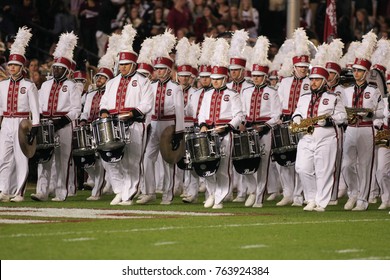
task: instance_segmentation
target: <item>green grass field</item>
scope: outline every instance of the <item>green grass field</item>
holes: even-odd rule
[[[99,201],[85,201],[91,191],[79,191],[76,197],[70,197],[64,202],[36,202],[29,199],[32,189],[28,189],[25,203],[0,203],[0,239],[1,245],[0,256],[1,260],[24,260],[28,259],[63,260],[117,260],[121,259],[134,260],[150,259],[165,260],[190,260],[195,259],[224,260],[308,260],[317,259],[321,260],[360,259],[366,260],[377,259],[386,260],[390,259],[390,212],[377,210],[378,204],[370,205],[369,210],[364,212],[348,212],[343,210],[345,199],[340,200],[338,206],[328,206],[326,213],[304,212],[300,207],[276,207],[274,202],[266,202],[263,208],[245,208],[242,203],[225,203],[222,210],[205,209],[202,204],[203,195],[196,204],[185,204],[177,197],[172,205],[165,206],[159,205],[160,199],[151,205],[115,206],[108,205],[114,195],[105,196]],[[103,213],[95,210],[111,210]],[[45,213],[47,209],[56,210]],[[9,220],[21,223],[9,223]]]

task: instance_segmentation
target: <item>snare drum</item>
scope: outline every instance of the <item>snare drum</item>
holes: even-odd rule
[[[54,148],[54,147],[58,146],[58,143],[56,143],[55,138],[55,132],[53,122],[52,120],[44,119],[41,120],[41,124],[38,128],[38,131],[36,137],[37,144],[36,148],[37,150]]]
[[[275,126],[272,130],[272,143],[271,156],[272,160],[283,166],[288,166],[294,164],[296,159],[296,153],[297,149],[298,139],[297,135],[291,133],[287,123],[283,123],[283,124]]]
[[[261,156],[261,148],[259,142],[259,135],[256,130],[252,130],[233,134],[233,141],[232,160],[240,160],[259,157]]]
[[[92,122],[92,127],[93,137],[95,141],[97,150],[104,151],[111,151],[116,150],[125,146],[125,132],[124,123],[116,117],[109,117],[105,118],[99,118]]]
[[[220,148],[220,144],[219,135],[216,133],[203,133],[197,132],[199,133],[195,133],[189,134],[186,138],[186,148],[189,152],[191,161],[193,163],[200,163],[209,161],[213,161],[221,157]]]
[[[95,153],[95,149],[93,149],[92,140],[92,135],[90,126],[77,126],[73,131],[72,145],[73,147],[73,156],[81,156],[90,155]]]

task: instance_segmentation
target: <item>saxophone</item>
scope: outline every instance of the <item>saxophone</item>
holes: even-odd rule
[[[359,113],[365,113],[366,116],[369,113],[373,113],[373,109],[369,108],[359,108],[345,107],[347,115],[348,123],[348,124],[353,125],[355,125],[359,119],[359,117],[363,117],[364,116],[360,116]]]
[[[375,137],[375,145],[377,145],[381,147],[386,147],[384,148],[390,149],[390,131],[389,129],[386,129],[378,131]]]
[[[318,123],[318,121],[323,120],[324,120],[329,117],[330,117],[330,114],[326,114],[322,115],[311,118],[302,119],[300,124],[295,124],[297,123],[292,122],[289,126],[290,131],[294,134],[300,133],[311,134],[314,132],[314,125]]]

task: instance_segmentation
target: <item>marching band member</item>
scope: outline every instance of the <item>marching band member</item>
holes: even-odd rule
[[[358,111],[350,114],[348,121],[348,126],[346,130],[343,151],[342,173],[348,187],[348,194],[349,198],[344,207],[345,210],[364,211],[368,208],[368,203],[374,159],[374,134],[373,119],[379,118],[383,118],[383,102],[379,90],[375,87],[367,83],[366,78],[371,66],[370,58],[376,45],[376,35],[371,31],[362,37],[364,38],[359,49],[357,49],[355,62],[353,65],[353,72],[355,84],[345,89],[345,95],[343,99],[344,105],[352,110]]]
[[[22,120],[29,118],[31,113],[32,125],[28,138],[28,144],[32,145],[35,137],[38,131],[39,121],[39,114],[38,91],[34,83],[24,78],[22,74],[26,60],[25,55],[25,49],[32,36],[30,28],[21,27],[18,32],[10,50],[8,65],[9,78],[0,82],[0,150],[0,191],[0,201],[5,202],[23,202],[28,173],[28,159],[23,153],[18,140],[19,125]]]
[[[68,193],[69,171],[69,163],[71,159],[72,139],[72,121],[79,117],[81,110],[81,93],[78,86],[72,81],[67,78],[67,75],[70,70],[73,55],[73,51],[77,43],[77,36],[72,32],[61,34],[59,41],[53,55],[55,59],[52,68],[53,74],[53,78],[43,83],[39,92],[39,100],[42,117],[53,121],[55,131],[55,135],[59,138],[60,144],[59,148],[54,149],[54,153],[50,160],[41,164],[41,173],[39,176],[36,188],[36,193],[31,194],[32,199],[38,201],[46,201],[48,198],[50,182],[54,176],[53,171],[57,180],[55,183],[55,196],[51,201],[64,201],[67,197]]]
[[[203,98],[198,118],[201,129],[201,132],[205,132],[209,129],[213,128],[216,132],[222,136],[221,147],[224,147],[226,156],[220,159],[220,164],[218,169],[214,175],[206,177],[207,184],[206,185],[209,196],[205,202],[204,208],[222,209],[224,200],[231,191],[232,184],[231,180],[232,168],[230,155],[232,147],[232,130],[237,129],[244,120],[244,116],[242,112],[242,103],[238,92],[227,88],[226,83],[228,72],[228,67],[229,63],[227,59],[227,53],[229,46],[225,39],[220,38],[216,41],[213,55],[210,60],[212,67],[211,78],[213,89],[206,92]]]
[[[192,86],[193,80],[193,66],[197,66],[198,56],[200,53],[200,49],[198,44],[193,44],[191,45],[186,37],[180,39],[176,47],[177,80],[182,88],[184,96],[184,117],[185,127],[188,132],[194,129],[194,120],[193,111],[186,109],[193,106],[191,104],[194,100],[191,98],[195,90]],[[183,186],[182,202],[191,203],[197,200],[199,184],[199,176],[192,170],[183,170],[175,166],[177,174],[176,178]],[[184,182],[182,181],[184,176]]]
[[[101,99],[105,92],[107,82],[113,78],[114,76],[113,72],[114,60],[116,53],[111,45],[114,43],[112,39],[114,37],[110,37],[107,52],[100,58],[98,66],[98,71],[95,75],[94,79],[95,81],[96,89],[91,91],[86,94],[85,103],[80,119],[80,126],[90,124],[99,117],[99,108]],[[105,181],[105,172],[101,157],[95,157],[95,163],[91,165],[84,167],[85,170],[88,174],[93,184],[91,195],[86,200],[92,201],[99,200],[102,193],[102,189]]]
[[[381,204],[378,209],[382,210],[390,208],[390,94],[389,96],[390,88],[390,73],[388,72],[386,81],[388,98],[384,98],[384,118],[380,120],[374,120],[375,126],[379,127],[379,131],[376,136],[376,143],[379,144],[378,153],[378,161],[376,175],[377,179],[381,192]],[[390,63],[388,63],[388,68],[390,67]],[[384,136],[379,139],[380,135]]]
[[[386,65],[390,59],[390,41],[386,38],[381,38],[377,43],[376,49],[374,51],[371,58],[372,65],[369,80],[373,80],[374,76],[380,76],[380,79],[386,80]],[[372,204],[376,204],[381,191],[376,177],[378,160],[378,154],[379,146],[375,145],[375,149],[373,171],[373,175],[371,181],[371,185],[368,203]],[[386,88],[382,83],[382,86],[378,85],[378,88],[383,96],[387,95],[386,94]],[[374,130],[375,136],[378,131],[378,127],[374,126]],[[375,83],[379,81],[377,81],[369,81]]]
[[[295,45],[294,55],[291,60],[287,55],[279,74],[281,74],[283,69],[287,69],[286,73],[290,72],[291,61],[293,64],[293,76],[284,76],[278,88],[278,94],[281,99],[282,105],[282,121],[290,121],[293,113],[296,108],[300,96],[306,93],[310,93],[310,82],[307,76],[309,68],[309,59],[308,38],[305,32],[302,28],[299,28],[294,31],[293,38]],[[303,204],[302,187],[299,180],[296,176],[294,166],[280,166],[279,171],[283,189],[283,199],[276,204],[278,206],[284,206],[293,203],[292,206],[300,206]]]
[[[344,87],[340,83],[341,66],[340,66],[339,62],[343,54],[343,49],[344,45],[341,39],[334,39],[327,48],[327,59],[325,67],[328,70],[329,76],[327,83],[328,91],[337,95],[342,99],[344,95]],[[344,136],[344,124],[335,127],[338,131],[338,144],[337,148],[338,150],[336,158],[336,171],[333,189],[331,199],[328,205],[335,205],[339,202],[337,201],[340,182],[344,188],[345,183],[341,175],[341,168],[343,148]]]
[[[192,115],[193,120],[196,127],[200,126],[199,125],[198,116],[205,93],[207,91],[212,88],[210,75],[211,75],[210,57],[212,56],[215,45],[215,39],[213,38],[206,37],[202,43],[201,54],[199,58],[199,72],[198,70],[200,88],[195,91],[190,92],[189,101],[185,109],[185,114]],[[194,170],[190,170],[190,181],[187,185],[185,181],[185,186],[188,186],[186,190],[186,196],[181,200],[187,203],[191,203],[196,201],[198,196],[198,192],[200,188],[199,184],[205,184],[205,181],[203,177],[199,177]]]
[[[237,91],[240,95],[244,89],[253,85],[252,83],[248,82],[245,78],[246,70],[245,72],[246,63],[246,59],[244,55],[244,52],[247,41],[249,38],[248,32],[243,29],[234,32],[231,39],[231,43],[228,54],[229,54],[229,73],[231,81],[226,84],[227,88]],[[243,185],[242,179],[244,175],[238,174],[234,168],[233,170],[233,188],[237,188],[237,195],[233,202],[244,202],[246,198],[247,192],[246,186]],[[230,198],[228,196],[228,201]]]
[[[138,192],[141,181],[143,156],[146,144],[146,126],[145,122],[146,116],[151,110],[153,105],[153,97],[150,80],[136,71],[137,54],[133,51],[132,46],[136,32],[130,23],[124,27],[122,33],[120,42],[121,52],[119,52],[119,67],[120,75],[118,75],[106,84],[106,90],[100,101],[100,114],[103,119],[110,115],[119,116],[119,120],[125,122],[125,134],[129,141],[125,146],[123,156],[121,160],[117,162],[104,162],[104,167],[109,175],[113,189],[116,195],[109,205],[132,205],[134,198]]]
[[[169,55],[176,41],[175,36],[167,29],[164,33],[154,38],[156,46],[153,50],[153,54],[155,73],[157,80],[152,83],[152,91],[154,95],[154,107],[152,108],[151,129],[149,138],[144,157],[144,185],[141,191],[143,195],[136,203],[143,204],[155,201],[156,197],[156,184],[154,171],[156,162],[159,152],[159,143],[162,132],[169,126],[175,125],[175,132],[171,140],[172,150],[177,150],[183,138],[184,130],[184,102],[182,89],[176,82],[172,81],[171,76],[173,62]],[[164,161],[163,164],[165,172],[165,182],[161,204],[166,205],[172,204],[173,196],[173,188],[175,181],[174,165]]]
[[[281,106],[280,99],[277,94],[276,90],[267,85],[267,77],[270,62],[267,57],[269,46],[269,40],[263,36],[259,36],[253,50],[253,55],[251,60],[253,64],[251,73],[254,85],[243,90],[241,96],[243,107],[243,111],[246,116],[246,126],[258,130],[260,138],[260,145],[264,147],[259,169],[252,175],[243,175],[243,184],[247,186],[250,194],[245,202],[245,206],[262,207],[263,205],[264,192],[269,189],[269,185],[277,186],[276,178],[269,177],[270,169],[271,135],[270,128],[279,121],[281,113]]]
[[[327,44],[321,45],[313,62],[313,67],[309,76],[311,93],[302,94],[298,102],[297,107],[293,115],[293,121],[304,135],[298,142],[297,153],[297,159],[295,164],[296,172],[299,174],[303,187],[305,199],[309,203],[302,209],[306,211],[316,211],[323,212],[330,201],[336,170],[335,164],[338,150],[332,147],[337,147],[338,133],[337,125],[341,125],[346,119],[346,113],[342,102],[339,96],[333,93],[327,92],[327,81],[330,73],[320,65],[325,65],[327,48]],[[312,120],[307,127],[299,127],[299,125],[304,125],[306,120]]]

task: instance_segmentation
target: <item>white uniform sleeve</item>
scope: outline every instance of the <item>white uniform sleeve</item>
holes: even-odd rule
[[[178,89],[174,96],[175,100],[175,112],[176,120],[175,131],[176,133],[181,132],[183,132],[185,127],[184,124],[184,101],[183,94],[182,90],[180,86],[177,86],[177,90]]]
[[[79,85],[78,87],[77,83],[76,83],[73,88],[70,94],[70,109],[68,113],[67,112],[67,117],[72,121],[76,120],[79,116],[81,112],[81,97],[82,89]]]
[[[280,117],[282,113],[282,105],[279,97],[277,91],[276,91],[272,93],[271,94],[271,119],[268,121],[266,123],[272,126],[276,124],[280,119]]]
[[[230,101],[232,105],[232,115],[233,117],[229,124],[235,128],[238,129],[240,124],[245,121],[245,115],[243,114],[241,98],[239,93],[235,92],[232,97],[231,101]]]
[[[145,77],[144,81],[141,86],[141,100],[137,107],[137,110],[144,115],[148,114],[152,109],[154,104],[154,95],[152,91],[151,84],[150,80],[146,78]]]
[[[32,125],[34,126],[39,125],[40,121],[40,110],[39,105],[38,90],[34,83],[31,83],[30,87],[28,91],[28,98],[29,106],[32,117]]]
[[[335,102],[335,106],[334,111],[331,117],[336,125],[340,125],[346,122],[347,120],[347,114],[343,103],[340,96],[336,96]]]

